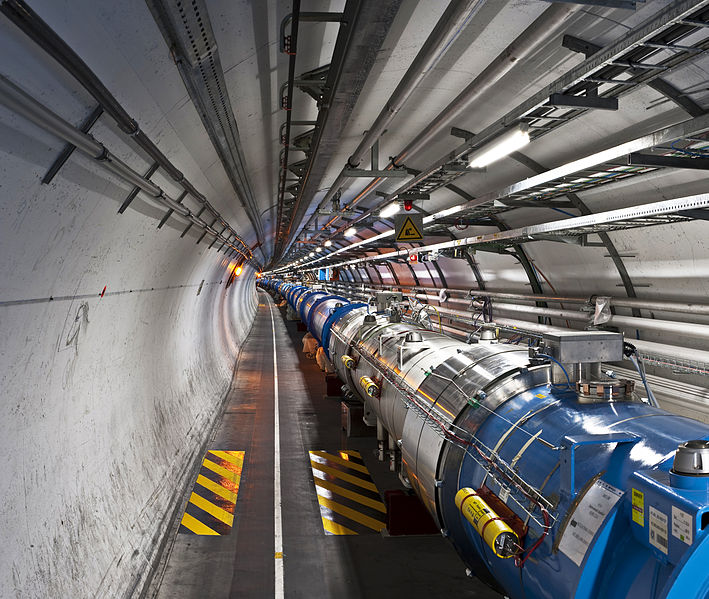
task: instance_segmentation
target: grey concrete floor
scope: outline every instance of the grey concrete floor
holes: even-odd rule
[[[276,333],[280,401],[282,494],[283,498],[284,595],[289,598],[427,598],[451,594],[460,598],[497,599],[501,596],[465,574],[464,567],[448,542],[438,535],[392,537],[378,533],[356,536],[329,536],[324,533],[307,451],[358,449],[380,492],[401,487],[397,477],[376,459],[376,440],[372,437],[347,438],[342,431],[339,401],[325,396],[325,379],[314,361],[302,354],[302,333],[296,331],[296,323],[284,321],[284,311],[273,307]],[[256,320],[242,354],[225,413],[210,448],[246,451],[232,534],[217,537],[177,534],[160,580],[157,599],[192,599],[255,598],[274,597],[274,425],[274,385],[271,317],[272,299],[262,292]]]

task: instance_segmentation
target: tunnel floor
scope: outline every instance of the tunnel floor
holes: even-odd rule
[[[282,556],[275,555],[274,480],[274,331],[279,384],[280,459],[282,500],[283,592],[284,597],[351,598],[405,597],[412,598],[450,595],[482,599],[501,598],[477,580],[468,578],[463,565],[448,542],[439,535],[389,536],[383,528],[382,501],[386,490],[403,488],[395,474],[377,460],[375,437],[347,437],[342,427],[340,400],[326,396],[325,377],[313,360],[302,353],[302,336],[294,322],[289,322],[267,294],[259,292],[259,306],[254,325],[243,349],[222,420],[211,443],[185,510],[181,510],[163,568],[156,576],[152,597],[159,599],[204,599],[276,597],[276,563]],[[316,487],[330,491],[316,494]]]

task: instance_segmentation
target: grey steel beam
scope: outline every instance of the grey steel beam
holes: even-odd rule
[[[577,107],[591,109],[609,110],[613,111],[618,110],[618,98],[610,97],[603,97],[596,95],[572,95],[560,93],[553,93],[549,98],[549,105],[553,106],[570,107]]]
[[[308,207],[308,202],[315,194],[325,173],[329,160],[341,142],[341,136],[379,51],[393,22],[402,0],[391,0],[385,3],[378,0],[347,0],[328,74],[327,85],[327,98],[319,110],[309,158],[309,164],[283,236],[277,243],[274,259],[279,260],[293,241]]]
[[[627,156],[627,165],[652,166],[667,168],[688,169],[709,170],[709,158],[690,157],[684,158],[673,156],[667,156],[652,154],[632,153]]]

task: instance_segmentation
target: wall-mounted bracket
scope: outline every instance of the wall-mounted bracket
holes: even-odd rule
[[[606,98],[595,95],[584,95],[580,96],[558,93],[553,93],[549,99],[550,106],[556,106],[580,108],[607,110],[618,110],[618,99],[613,97]]]

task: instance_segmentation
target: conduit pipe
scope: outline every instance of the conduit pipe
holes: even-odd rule
[[[188,208],[166,195],[160,187],[146,179],[108,151],[108,149],[88,134],[82,132],[60,117],[47,107],[38,102],[0,74],[0,103],[41,128],[75,146],[80,151],[96,161],[105,168],[123,180],[140,189],[154,199],[177,212],[189,221],[217,238],[236,251],[246,259],[249,259],[243,251],[230,243],[228,239],[219,234],[204,221],[191,212]]]
[[[250,259],[252,255],[251,249],[222,217],[203,195],[196,189],[148,137],[140,129],[139,125],[127,112],[96,75],[63,39],[52,29],[22,0],[3,0],[0,10],[5,16],[34,41],[65,69],[68,73],[74,77],[116,123],[121,130],[128,135],[176,182],[210,212],[236,239]],[[185,216],[184,211],[173,209]]]
[[[403,164],[403,161],[420,150],[447,127],[451,122],[493,86],[517,64],[537,49],[540,44],[548,40],[562,27],[568,26],[568,18],[582,8],[578,5],[566,4],[555,4],[547,9],[500,54],[449,104],[402,150],[392,159],[388,168],[394,168]],[[374,209],[370,209],[359,215],[346,226],[351,226],[371,215]],[[369,194],[386,180],[378,179],[366,188]],[[351,206],[364,197],[361,193],[350,205]],[[331,189],[333,194],[339,186],[335,184]]]
[[[375,143],[415,90],[430,73],[435,65],[446,52],[463,29],[484,4],[485,0],[452,0],[446,9],[407,71],[365,135],[347,161],[347,166],[357,168],[365,155]],[[342,186],[352,179],[346,176],[344,167],[321,202],[321,206],[327,205]]]
[[[615,297],[611,296],[609,300],[611,305],[615,307],[632,308],[670,312],[688,313],[702,315],[709,315],[709,304],[660,300],[648,300],[632,298]],[[528,301],[532,302],[539,301],[562,303],[573,303],[584,304],[593,303],[595,296],[588,298],[555,296],[502,292],[485,291],[475,289],[445,288],[449,292],[488,298],[505,301],[509,300]],[[372,287],[380,288],[425,291],[440,291],[439,287],[395,285],[385,285],[371,284]],[[338,285],[354,285],[347,282],[339,282]]]
[[[604,325],[611,325],[623,329],[634,329],[666,333],[671,333],[701,339],[709,339],[709,326],[701,324],[643,318],[629,317],[612,315]],[[493,308],[496,311],[543,316],[565,320],[570,320],[587,324],[592,324],[592,314],[570,310],[561,310],[532,306],[513,304],[498,304]],[[467,312],[436,306],[440,312],[461,315],[465,315]]]
[[[673,333],[703,339],[709,338],[709,326],[678,322],[617,316],[614,315],[608,324],[635,329]],[[709,364],[709,352],[705,351],[634,339],[632,336],[628,336],[628,341],[635,345],[640,351],[653,356],[660,356],[698,363]],[[556,310],[531,306],[506,304],[496,306],[496,310],[531,314],[588,323],[590,316],[584,313],[565,310]],[[493,323],[486,323],[486,327],[497,325],[538,333],[568,331],[567,328],[496,317]],[[473,322],[470,311],[457,310],[440,306],[434,306],[440,314],[472,326]],[[416,294],[417,299],[436,299],[436,298],[422,294]],[[502,294],[506,295],[519,295],[526,299],[533,297],[522,294]],[[450,331],[450,327],[443,325],[444,330]],[[361,291],[376,291],[366,288]],[[356,295],[366,295],[364,292]]]

